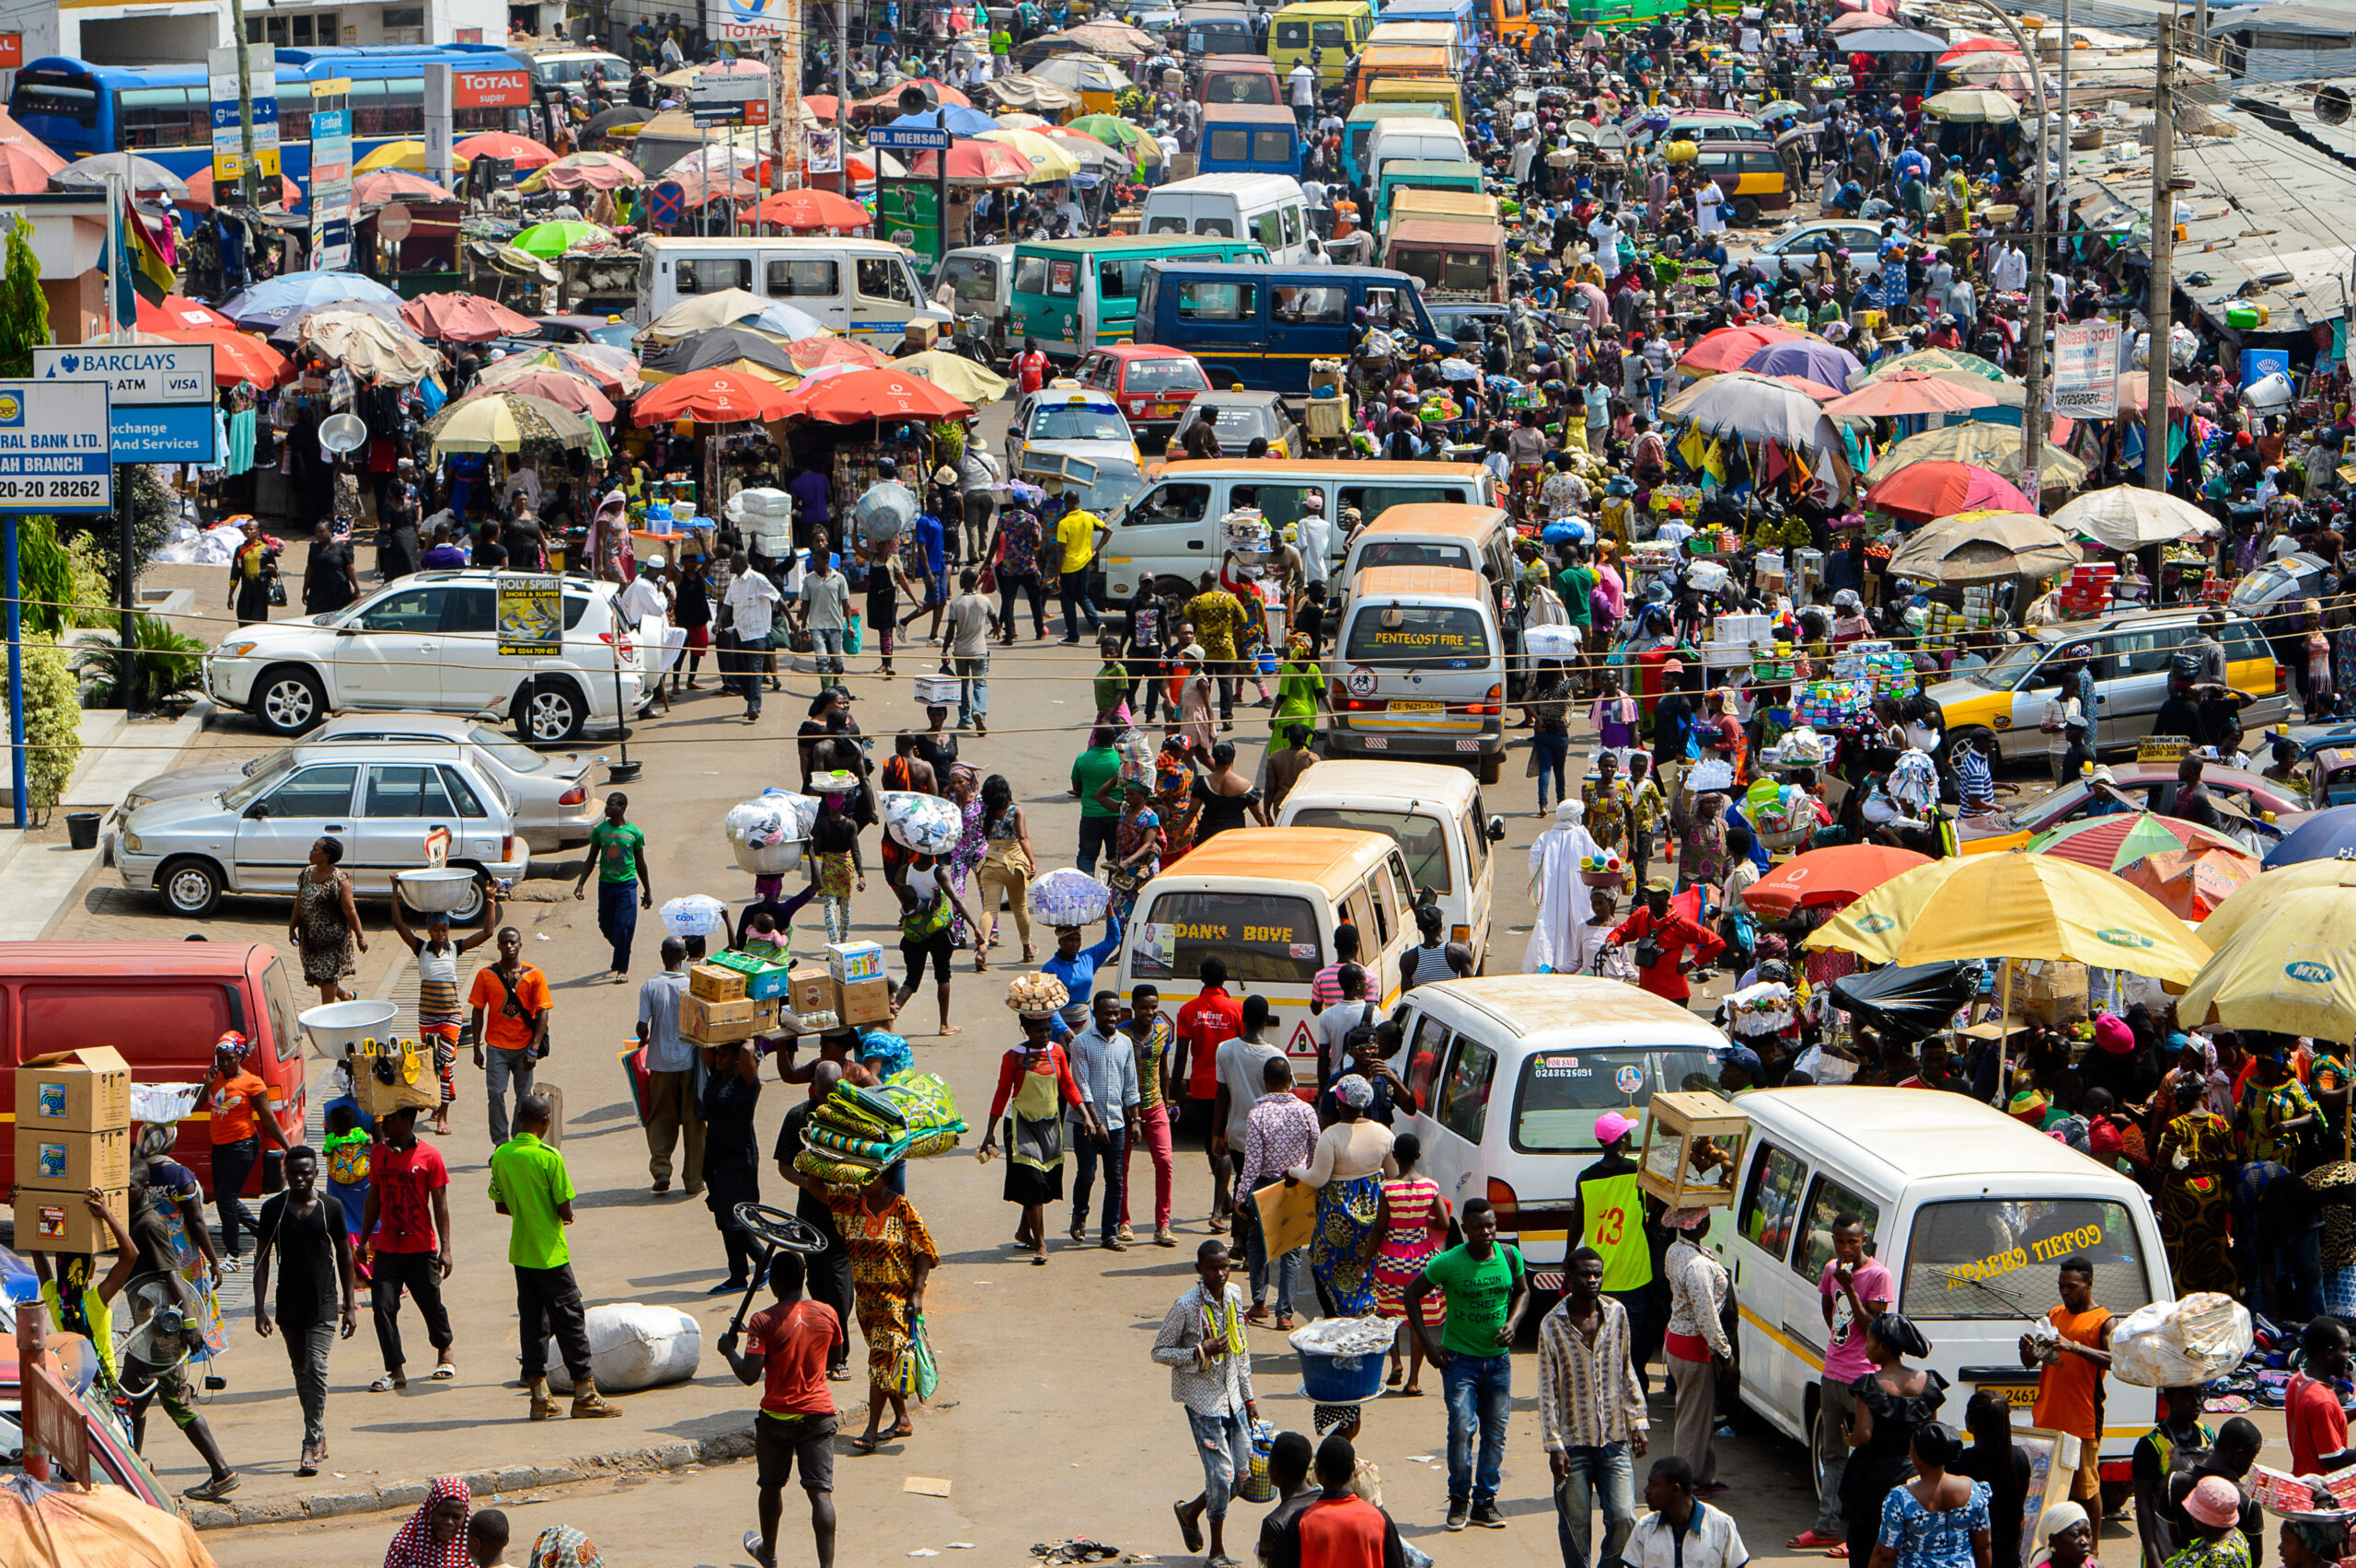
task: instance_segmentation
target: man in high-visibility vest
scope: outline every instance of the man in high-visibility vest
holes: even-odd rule
[[[1595,1122],[1595,1135],[1603,1155],[1577,1175],[1572,1226],[1583,1243],[1604,1259],[1603,1292],[1621,1303],[1629,1318],[1632,1352],[1640,1386],[1649,1391],[1647,1366],[1661,1347],[1667,1319],[1655,1301],[1657,1274],[1654,1239],[1656,1207],[1637,1188],[1638,1162],[1630,1156],[1631,1140],[1639,1124],[1621,1112],[1606,1111]]]

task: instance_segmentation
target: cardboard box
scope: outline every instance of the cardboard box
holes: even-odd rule
[[[884,949],[872,941],[830,944],[826,950],[829,971],[837,982],[845,984],[881,978],[885,974]]]
[[[791,966],[790,959],[781,962],[741,950],[730,950],[712,956],[710,965],[733,973],[741,978],[744,986],[736,995],[756,1000],[763,1000],[783,996],[786,990]],[[729,999],[713,996],[710,999]]]
[[[756,1000],[750,998],[716,1002],[689,996],[681,999],[679,1028],[682,1038],[699,1044],[739,1043],[775,1030],[778,1010],[775,999]]]
[[[131,1071],[118,1051],[101,1046],[33,1058],[16,1072],[16,1115],[17,1127],[53,1132],[91,1132],[128,1128]]]
[[[2040,960],[2021,963],[2015,970],[2010,1001],[2016,1013],[2056,1025],[2073,1021],[2087,1015],[2089,976],[2085,965],[2070,961]]]
[[[16,1251],[111,1254],[115,1244],[110,1228],[87,1207],[85,1192],[20,1188],[14,1202]],[[127,1187],[118,1186],[101,1191],[108,1207],[119,1218],[128,1216]]]
[[[782,1004],[783,1009],[798,1016],[835,1011],[837,1001],[836,982],[826,966],[816,963],[803,963],[793,966],[789,974],[788,986]]]
[[[85,1133],[54,1131],[19,1124],[15,1136],[16,1180],[23,1186],[79,1192],[94,1187],[110,1189],[127,1185],[130,1158],[128,1128]]]
[[[715,1003],[743,999],[746,995],[746,976],[734,969],[710,963],[699,963],[689,966],[689,996]]]
[[[838,986],[837,1015],[845,1026],[886,1023],[892,1019],[891,983],[880,976],[847,982]]]

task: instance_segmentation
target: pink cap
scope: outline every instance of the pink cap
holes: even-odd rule
[[[1636,1123],[1616,1112],[1607,1111],[1600,1114],[1595,1124],[1595,1133],[1600,1146],[1608,1147],[1616,1143],[1634,1130]]]

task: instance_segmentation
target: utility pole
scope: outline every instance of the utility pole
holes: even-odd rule
[[[2144,488],[2164,491],[2167,484],[2166,434],[2169,421],[2170,366],[2169,343],[2172,328],[2173,169],[2173,82],[2177,11],[2173,9],[2157,29],[2158,63],[2154,101],[2153,190],[2149,279],[2146,312],[2148,326],[2144,472]]]
[[[233,44],[237,52],[238,100],[242,147],[242,171],[239,182],[240,199],[248,207],[259,207],[259,171],[257,167],[248,46],[243,0],[230,0]]]
[[[837,190],[846,196],[853,195],[855,186],[849,170],[848,123],[850,82],[848,8],[851,0],[831,0],[835,24],[837,87],[836,142],[837,163]]]
[[[2041,63],[2013,17],[1989,0],[1981,0],[1984,11],[2006,30],[2029,69],[2037,132],[2028,141],[2034,150],[2034,170],[2031,183],[2030,264],[2027,284],[2027,300],[2021,340],[2023,381],[2023,478],[2032,498],[2041,493],[2042,450],[2049,422],[2045,409],[2045,338],[2051,241],[2048,229],[2050,202],[2047,184],[2050,151],[2046,144],[2050,128]],[[2065,118],[2063,139],[2065,158],[2067,136]]]

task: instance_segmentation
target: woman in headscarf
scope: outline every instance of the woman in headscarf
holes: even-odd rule
[[[2341,1518],[2325,1517],[2321,1518],[2284,1518],[2278,1543],[2283,1568],[2332,1568],[2347,1555],[2348,1524]],[[2081,1562],[2063,1562],[2057,1552],[2055,1560],[2058,1568],[2082,1568]]]
[[[1892,1487],[1885,1497],[1869,1568],[1989,1568],[1992,1552],[1989,1485],[1949,1471],[1965,1447],[1959,1435],[1943,1424],[1930,1421],[1912,1433],[1911,1454],[1916,1474],[1912,1480]]]
[[[1307,721],[1313,730],[1324,685],[1321,670],[1312,654],[1313,642],[1306,634],[1296,632],[1288,638],[1286,658],[1279,667],[1276,703],[1271,719],[1272,730],[1281,736],[1288,721]]]
[[[2258,1047],[2256,1066],[2244,1091],[2240,1109],[2247,1136],[2246,1150],[2250,1160],[2275,1162],[2295,1170],[2321,1162],[2307,1156],[2321,1121],[2315,1101],[2292,1070],[2283,1045],[2278,1041]]]
[[[1845,1436],[1852,1451],[1842,1473],[1840,1494],[1848,1529],[1848,1556],[1853,1563],[1866,1563],[1880,1539],[1885,1500],[1911,1474],[1918,1458],[1912,1453],[1915,1430],[1932,1423],[1944,1401],[1947,1382],[1936,1370],[1905,1365],[1906,1357],[1927,1358],[1932,1348],[1919,1329],[1900,1312],[1887,1312],[1868,1320],[1865,1346],[1873,1368],[1850,1384],[1857,1402]]]
[[[1049,1039],[1050,1010],[1023,1010],[1019,1014],[1025,1041],[1004,1053],[999,1081],[976,1158],[985,1162],[991,1157],[1004,1114],[1003,1138],[1008,1162],[1003,1196],[1021,1209],[1015,1244],[1031,1249],[1035,1265],[1046,1264],[1044,1206],[1063,1199],[1063,1128],[1067,1106],[1093,1120],[1062,1049]],[[1058,983],[1035,999],[1045,1002],[1063,994]]]
[[[384,1568],[471,1568],[467,1539],[467,1526],[472,1511],[469,1487],[457,1476],[443,1476],[433,1481],[428,1496],[394,1537],[384,1561]]]
[[[525,1568],[605,1568],[602,1554],[582,1530],[572,1527],[560,1525],[549,1527],[535,1541]]]
[[[1331,1093],[1336,1119],[1320,1134],[1309,1162],[1285,1171],[1286,1185],[1305,1183],[1319,1191],[1309,1260],[1317,1288],[1330,1316],[1355,1318],[1375,1314],[1378,1297],[1370,1265],[1379,1239],[1382,1176],[1391,1170],[1392,1129],[1365,1116],[1375,1096],[1369,1079],[1354,1072],[1336,1080]]]
[[[2206,1083],[2199,1077],[2184,1073],[2174,1085],[2175,1115],[2165,1124],[2154,1148],[2153,1164],[2160,1181],[2157,1205],[2163,1236],[2178,1287],[2185,1292],[2213,1290],[2237,1295],[2237,1274],[2225,1235],[2230,1199],[2227,1179],[2237,1158],[2232,1127],[2205,1103]]]
[[[2064,1501],[2043,1510],[2037,1528],[2037,1548],[2030,1568],[2101,1568],[2094,1554],[2096,1537],[2084,1507],[2073,1502]],[[2292,1564],[2286,1545],[2284,1560],[2287,1568]],[[2327,1568],[2334,1558],[2312,1568]]]

